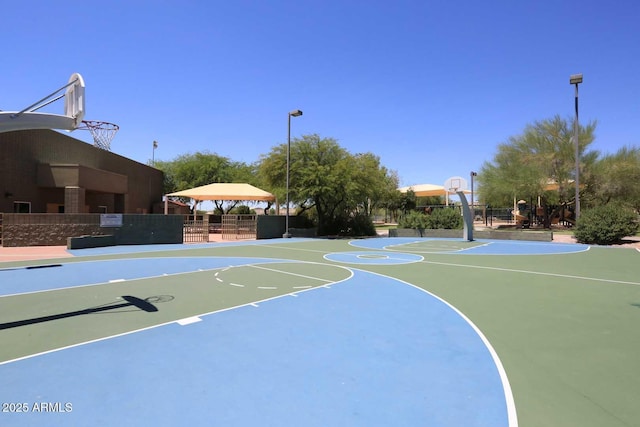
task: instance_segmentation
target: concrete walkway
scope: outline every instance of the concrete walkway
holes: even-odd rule
[[[36,260],[60,258],[72,257],[74,256],[67,251],[67,246],[39,246],[17,247],[4,247],[0,246],[0,263],[4,262]],[[222,243],[239,241],[244,240],[256,240],[254,239],[237,239],[223,240],[221,233],[209,234],[209,244]]]
[[[0,247],[0,262],[36,260],[58,258],[73,257],[67,250],[66,246],[33,246],[31,247]]]

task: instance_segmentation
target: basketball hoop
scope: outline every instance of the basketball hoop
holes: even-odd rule
[[[466,179],[458,176],[453,177],[449,178],[445,181],[444,186],[448,193],[454,195],[459,191],[466,191],[467,187]]]
[[[94,140],[94,146],[104,150],[110,151],[110,143],[119,129],[118,125],[112,123],[101,121],[91,121],[83,120],[81,125],[76,129],[86,130],[90,131]]]

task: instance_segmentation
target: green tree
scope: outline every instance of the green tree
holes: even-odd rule
[[[247,182],[255,173],[256,165],[247,165],[241,162],[233,162],[229,158],[205,151],[180,155],[172,161],[156,161],[155,167],[164,172],[164,193],[170,193],[213,183],[228,182]],[[223,205],[225,201],[213,200],[218,211],[227,212],[236,206],[238,201],[227,201],[226,210]]]
[[[309,212],[315,215],[319,235],[348,233],[367,228],[362,226],[362,216],[368,216],[374,204],[381,203],[385,193],[394,182],[388,171],[381,165],[378,157],[370,153],[353,155],[339,145],[334,138],[321,138],[317,135],[306,135],[299,139],[295,138],[291,141],[289,195],[298,215]],[[286,201],[287,144],[282,144],[272,148],[268,155],[262,156],[259,167],[259,175],[268,188],[277,195],[280,201]]]
[[[397,174],[391,172],[381,164],[379,157],[371,153],[362,153],[353,156],[353,164],[351,167],[351,181],[355,184],[352,193],[352,199],[350,204],[355,206],[356,211],[370,217],[376,209],[383,207],[390,195],[397,190],[398,184]]]
[[[638,213],[640,213],[640,148],[634,147],[624,147],[614,154],[606,155],[596,163],[594,185],[594,199],[591,204],[594,205],[601,205],[614,202],[626,207],[632,208]]]
[[[409,189],[406,193],[401,193],[399,209],[400,209],[403,215],[415,209],[417,205],[417,198],[413,190]]]
[[[479,196],[485,203],[495,206],[511,206],[514,198],[535,199],[540,195],[546,203],[555,204],[573,201],[575,193],[572,186],[575,175],[575,147],[573,141],[573,120],[566,121],[555,115],[555,118],[536,122],[526,126],[522,135],[510,137],[506,143],[500,144],[493,161],[484,163],[477,179]],[[592,122],[579,128],[580,183],[585,185],[583,191],[590,192],[594,182],[593,169],[599,152],[587,150],[593,141],[596,123]]]
[[[385,210],[385,220],[390,219],[392,221],[397,221],[399,216],[397,211],[400,209],[403,199],[403,194],[398,189],[400,180],[396,171],[388,171],[385,181],[384,187],[385,189],[375,207]],[[387,216],[388,213],[389,218]]]

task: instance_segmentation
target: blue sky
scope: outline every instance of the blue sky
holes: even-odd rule
[[[121,127],[112,144],[112,151],[146,164],[152,157],[152,141],[158,141],[155,159],[170,160],[181,154],[206,151],[251,164],[287,138],[287,112],[300,108],[305,115],[292,119],[292,137],[314,133],[335,139],[351,153],[372,152],[379,156],[383,165],[398,172],[401,185],[427,183],[440,184],[453,175],[467,176],[495,156],[497,145],[522,132],[527,124],[556,116],[573,118],[574,88],[569,83],[570,74],[584,73],[584,82],[580,87],[580,121],[598,120],[594,149],[611,154],[626,145],[640,146],[640,2],[629,0],[610,2],[589,0],[495,1],[371,0],[139,1],[22,1],[2,3],[2,71],[0,75],[0,110],[20,110],[65,84],[72,73],[81,73],[86,83],[86,119],[109,121]],[[63,113],[61,100],[42,111]],[[76,130],[73,136],[91,143],[90,133]]]

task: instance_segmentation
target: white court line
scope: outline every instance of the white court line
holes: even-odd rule
[[[112,279],[114,280],[109,280],[108,283],[113,283],[124,282],[127,280],[125,279]]]
[[[94,286],[102,286],[113,281],[107,281],[105,282],[98,282],[81,285],[68,286],[48,289],[44,289],[25,292],[21,292],[12,294],[0,295],[1,298],[48,292],[52,292],[70,289],[76,289]],[[185,274],[191,274],[195,272],[195,270],[191,271],[186,271],[174,273],[164,273],[152,276],[138,277],[127,279],[119,279],[123,281],[140,281],[163,277],[173,276],[177,276]],[[106,262],[121,261],[124,259],[108,259],[106,260],[79,261],[79,263],[97,263]],[[217,271],[215,270],[225,271],[229,269],[229,266],[221,270],[221,266],[208,269],[202,271]],[[162,257],[156,258],[139,258],[144,260],[153,259],[162,259]],[[174,257],[165,257],[168,258],[176,258]]]
[[[524,270],[495,267],[481,266],[450,263],[430,261],[422,261],[423,263],[456,267],[474,268],[508,272],[528,274],[546,276],[557,277],[581,280],[602,282],[633,285],[640,286],[640,282],[635,282],[607,279],[561,274],[557,273],[550,273]]]
[[[246,266],[265,270],[294,276],[301,277],[314,280],[321,281],[329,283],[333,283],[334,281],[305,275],[279,270],[264,267],[256,265],[248,265]]]
[[[176,321],[179,325],[184,326],[202,321],[202,319],[196,316],[191,317],[182,319]]]
[[[82,342],[52,349],[3,361],[0,361],[0,366],[53,353],[98,342],[104,341],[141,332],[158,328],[176,323],[176,319],[166,322],[121,333],[98,338]],[[241,304],[225,308],[202,313],[193,317],[201,317],[234,310],[245,306],[259,307],[258,302],[266,302],[279,299],[294,293],[291,293],[287,293],[281,295],[265,298],[256,302]],[[353,277],[353,270],[344,266],[308,261],[301,261],[310,264],[315,264],[335,267],[343,269],[350,273],[347,277],[331,284],[338,284],[347,281]],[[311,287],[308,289],[303,289],[295,292],[295,293],[312,292],[319,287]],[[95,286],[95,284],[81,286]],[[29,292],[35,293],[40,291]],[[62,289],[69,289],[67,288],[59,288]]]
[[[474,322],[453,305],[442,298],[418,286],[404,280],[378,273],[373,272],[366,270],[361,270],[368,273],[376,275],[408,285],[420,291],[424,292],[443,303],[459,315],[476,333],[484,343],[491,356],[498,371],[503,387],[504,396],[507,409],[508,423],[509,427],[518,427],[518,421],[516,407],[514,397],[506,371],[496,351],[493,347],[488,339]]]

